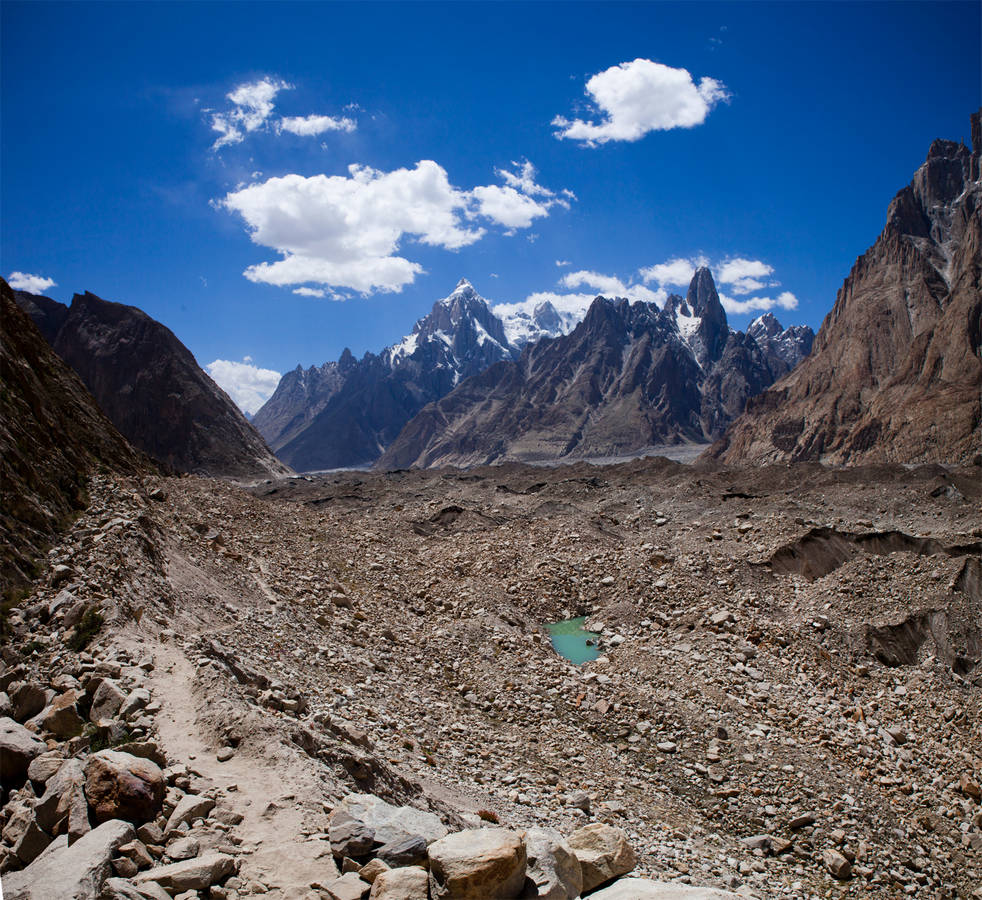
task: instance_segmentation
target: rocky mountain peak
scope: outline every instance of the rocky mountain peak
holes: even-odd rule
[[[761,335],[771,337],[778,335],[783,331],[781,324],[771,312],[767,312],[752,321],[748,327],[748,334],[755,338]]]

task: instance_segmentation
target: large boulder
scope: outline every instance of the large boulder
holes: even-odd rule
[[[69,847],[65,835],[55,839],[33,863],[21,871],[3,875],[3,900],[99,900],[104,884],[111,874],[110,865],[112,857],[118,847],[136,836],[131,824],[118,820],[111,820],[94,829]]]
[[[32,733],[9,717],[2,717],[0,721],[0,779],[5,786],[14,785],[23,781],[32,760],[47,750],[47,746]]]
[[[116,683],[108,677],[101,681],[93,694],[89,717],[92,722],[97,723],[102,720],[114,718],[125,700],[125,695]]]
[[[625,878],[590,895],[590,900],[745,900],[740,895],[725,891],[711,888],[691,886],[677,883],[655,882],[640,878]]]
[[[574,900],[582,892],[583,880],[580,862],[569,845],[558,832],[552,829],[530,828],[526,831],[524,840],[527,856],[527,877],[524,898],[542,900]]]
[[[162,772],[156,764],[149,760],[113,750],[104,750],[90,756],[84,767],[85,783],[85,795],[97,821],[101,822],[111,819],[123,819],[138,824],[151,820],[160,813],[166,787]]]
[[[568,839],[568,843],[581,865],[583,881],[582,890],[589,891],[619,876],[629,872],[636,866],[636,856],[623,831],[615,827],[601,823],[592,823],[573,832]]]
[[[9,686],[7,692],[11,702],[14,720],[22,723],[39,713],[46,706],[47,697],[44,687],[39,684],[31,682],[19,682]]]
[[[22,802],[15,802],[8,805],[5,811],[8,815],[2,834],[3,839],[12,849],[15,856],[25,865],[30,864],[44,851],[51,841],[51,835],[47,834],[39,829],[35,820],[34,813],[30,806]]]
[[[60,740],[66,740],[82,733],[85,724],[76,707],[77,696],[74,690],[68,690],[54,699],[38,716],[36,720],[40,728],[51,733]]]
[[[332,815],[332,820],[346,816],[363,824],[374,832],[376,843],[387,844],[415,836],[423,837],[429,845],[449,833],[438,816],[410,807],[396,807],[373,795],[367,794],[349,794],[338,805]]]
[[[407,866],[388,870],[378,875],[373,882],[369,900],[428,900],[428,874],[424,868],[417,866]]]
[[[430,868],[430,893],[432,900],[485,900],[489,898],[520,897],[525,880],[526,850],[520,835],[503,827],[460,831],[438,840],[429,846]]]
[[[69,841],[73,842],[91,830],[88,818],[88,805],[84,791],[85,777],[82,762],[76,758],[64,761],[56,773],[45,783],[45,792],[35,806],[35,815],[40,828],[52,835],[68,833]]]
[[[156,867],[140,873],[131,879],[136,886],[153,881],[174,895],[191,889],[202,891],[223,881],[235,873],[237,867],[235,858],[226,854],[212,851],[195,858]]]

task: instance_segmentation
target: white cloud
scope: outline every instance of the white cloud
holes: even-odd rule
[[[494,307],[495,313],[501,316],[508,316],[518,313],[532,314],[536,306],[548,301],[561,313],[571,314],[581,318],[597,296],[602,295],[609,298],[626,298],[632,302],[640,301],[662,305],[668,294],[663,290],[652,290],[640,284],[627,283],[616,277],[588,270],[582,270],[565,274],[559,281],[561,286],[567,288],[568,292],[534,292],[523,301],[510,304],[499,304]],[[574,290],[583,287],[591,289],[587,292]]]
[[[307,287],[300,287],[294,289],[292,293],[303,296],[322,298],[326,296],[326,291],[323,289],[318,289]]]
[[[719,102],[727,100],[729,95],[724,85],[715,79],[704,76],[696,85],[686,68],[674,68],[643,58],[638,58],[593,75],[586,83],[586,92],[595,107],[599,121],[569,120],[559,115],[551,123],[559,129],[556,138],[576,140],[591,148],[610,141],[635,141],[652,131],[694,127],[703,123],[711,109]]]
[[[242,411],[252,415],[268,400],[275,390],[281,377],[281,373],[252,365],[252,358],[247,356],[240,362],[216,359],[205,367],[214,381],[225,391]]]
[[[35,294],[40,294],[57,284],[53,279],[38,275],[14,271],[9,274],[7,281],[12,289],[26,291]]]
[[[572,264],[569,260],[556,260],[554,264],[558,267],[566,267]]]
[[[291,89],[292,86],[281,80],[265,77],[255,82],[241,84],[227,95],[232,104],[232,108],[225,112],[212,114],[212,129],[221,135],[212,146],[216,150],[224,146],[241,142],[244,137],[243,132],[253,132],[263,126],[272,114],[276,95],[281,91]]]
[[[323,115],[310,115],[301,117],[282,117],[277,124],[277,129],[302,136],[312,136],[321,134],[328,131],[336,131],[353,132],[357,127],[355,121],[346,117],[334,117]]]
[[[726,260],[718,266],[717,279],[720,283],[730,285],[734,293],[742,295],[768,287],[773,286],[770,281],[764,280],[773,274],[773,267],[759,260],[753,260],[737,257]]]
[[[788,310],[796,309],[798,305],[798,300],[794,294],[789,291],[784,291],[775,298],[756,297],[745,300],[737,300],[720,293],[720,301],[727,314],[738,315],[746,314],[757,311],[766,311],[778,307]]]
[[[640,269],[640,273],[645,283],[656,283],[677,286],[689,284],[701,260],[693,259],[675,258],[662,263]]]
[[[275,99],[278,93],[285,90],[293,90],[293,86],[279,79],[265,77],[253,82],[243,83],[226,95],[232,106],[224,112],[212,113],[211,128],[220,135],[212,146],[213,150],[242,142],[246,133],[251,133],[273,124],[277,133],[285,131],[302,136],[315,136],[328,131],[354,131],[358,125],[352,118],[321,115],[293,116],[274,119]]]
[[[254,243],[277,250],[283,258],[250,266],[244,273],[249,280],[283,286],[314,284],[351,289],[366,295],[375,291],[398,292],[424,270],[421,265],[398,253],[405,239],[453,250],[475,243],[485,235],[487,226],[498,225],[510,230],[528,227],[534,219],[547,215],[552,205],[568,206],[568,200],[534,182],[534,169],[526,163],[514,173],[498,172],[511,177],[523,190],[511,186],[480,186],[468,191],[451,185],[447,172],[433,160],[421,160],[413,169],[401,168],[387,173],[360,165],[349,166],[349,176],[302,176],[294,174],[270,179],[227,194],[219,205],[242,216]],[[522,191],[534,191],[536,200]]]

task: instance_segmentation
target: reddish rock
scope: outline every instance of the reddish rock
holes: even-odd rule
[[[102,822],[112,819],[121,819],[139,824],[149,821],[160,813],[165,791],[165,782],[160,768],[149,760],[110,750],[104,750],[91,756],[85,766],[85,795],[97,821]]]

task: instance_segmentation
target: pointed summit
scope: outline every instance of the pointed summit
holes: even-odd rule
[[[698,362],[704,370],[721,358],[729,332],[726,316],[720,301],[712,275],[708,267],[703,266],[697,269],[690,283],[685,303],[696,322],[690,321],[687,325],[685,337],[692,348]]]

